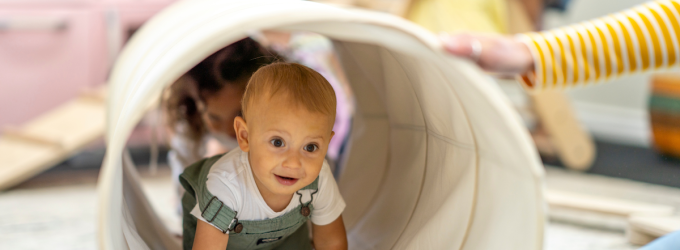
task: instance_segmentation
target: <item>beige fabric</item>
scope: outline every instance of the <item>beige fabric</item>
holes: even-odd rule
[[[100,245],[102,249],[126,249],[130,246],[145,244],[154,250],[163,237],[134,237],[134,230],[142,230],[139,224],[148,221],[125,220],[123,215],[140,201],[126,196],[144,196],[135,192],[122,193],[123,170],[121,158],[126,139],[143,114],[143,107],[160,95],[161,91],[192,66],[212,53],[255,30],[272,29],[317,32],[333,40],[355,94],[357,108],[345,170],[338,182],[347,205],[344,215],[351,249],[464,249],[469,250],[514,249],[529,250],[542,248],[545,213],[542,182],[543,171],[527,132],[505,98],[478,69],[466,62],[444,55],[435,35],[403,19],[383,14],[341,9],[310,2],[273,0],[266,1],[189,0],[174,4],[154,18],[138,31],[121,54],[110,79],[111,91],[108,114],[108,151],[100,179]]]

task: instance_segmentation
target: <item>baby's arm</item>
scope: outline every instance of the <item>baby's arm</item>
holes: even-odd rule
[[[201,220],[198,220],[197,225],[193,246],[193,250],[223,250],[227,248],[228,241],[229,239],[229,235],[223,233],[219,230],[213,226]],[[343,230],[343,236],[344,234],[344,228]]]
[[[326,225],[320,225],[312,224],[313,236],[313,240],[315,249],[319,250],[334,249],[348,249],[347,237],[343,221],[340,215],[336,220]]]

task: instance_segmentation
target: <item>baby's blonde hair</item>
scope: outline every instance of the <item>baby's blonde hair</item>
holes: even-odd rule
[[[302,106],[311,112],[318,112],[329,116],[332,120],[331,124],[334,123],[336,112],[336,98],[334,90],[328,81],[319,73],[305,66],[294,63],[274,63],[269,65],[262,67],[255,72],[249,81],[242,99],[242,109],[243,117],[246,118],[250,107],[252,107],[253,103],[266,95],[270,99],[278,94],[287,94],[291,101],[298,105]]]

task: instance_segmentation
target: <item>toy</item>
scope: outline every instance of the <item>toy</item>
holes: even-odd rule
[[[475,67],[468,63],[441,53],[441,46],[435,35],[409,22],[393,16],[357,10],[347,10],[310,2],[277,0],[243,1],[199,0],[178,2],[158,14],[136,33],[122,52],[111,75],[108,113],[107,154],[99,183],[99,232],[101,249],[180,249],[179,244],[170,237],[151,210],[137,183],[134,170],[122,161],[125,141],[147,106],[161,94],[162,90],[192,66],[220,48],[246,36],[253,30],[311,31],[326,36],[333,40],[356,98],[357,107],[345,169],[339,179],[340,188],[347,204],[344,216],[351,249],[538,249],[542,249],[545,218],[542,182],[544,171],[526,130],[500,91],[488,83],[486,77]]]

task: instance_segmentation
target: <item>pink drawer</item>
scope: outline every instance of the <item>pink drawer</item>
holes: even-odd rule
[[[164,8],[174,2],[174,0],[103,0],[102,5],[102,10],[106,12],[114,10],[117,15],[122,34],[120,44],[124,45],[131,35],[147,21]]]
[[[0,8],[0,127],[11,124],[19,124],[68,100],[75,97],[85,88],[101,84],[105,81],[105,70],[108,56],[106,52],[103,19],[100,13],[87,8],[51,8]]]

